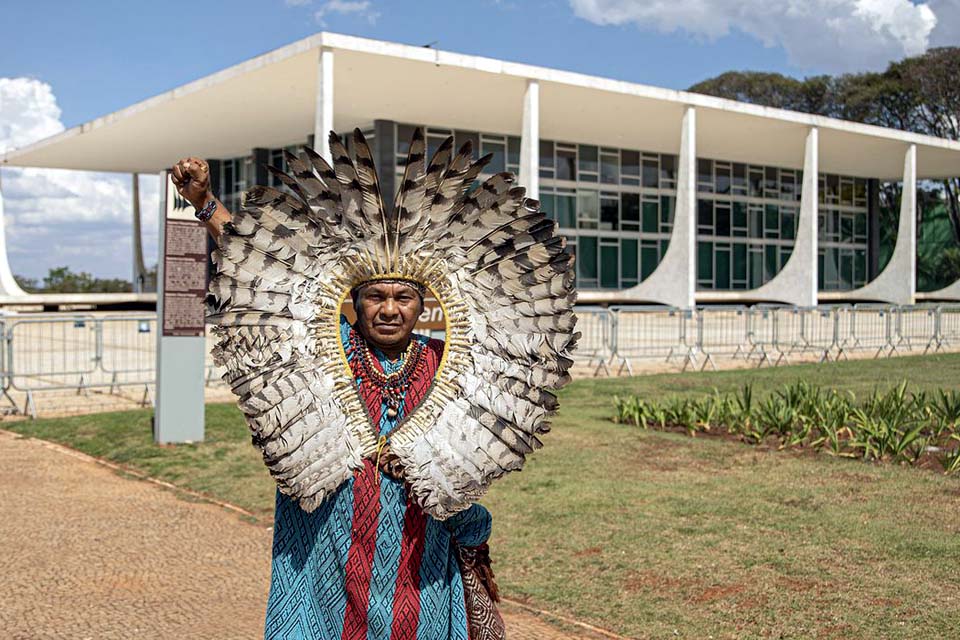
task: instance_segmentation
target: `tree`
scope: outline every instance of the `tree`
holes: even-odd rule
[[[102,279],[96,278],[85,272],[73,273],[68,266],[50,268],[48,274],[43,279],[42,291],[50,293],[105,293],[128,292],[132,291],[132,286],[130,282],[122,279]]]
[[[791,110],[823,114],[831,92],[831,79],[827,76],[817,76],[801,81],[781,74],[749,71],[739,72],[725,72],[714,78],[703,81],[690,87],[690,91],[734,100]]]

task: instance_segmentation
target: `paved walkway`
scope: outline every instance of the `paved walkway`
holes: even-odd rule
[[[219,506],[188,500],[154,484],[124,477],[78,453],[39,441],[0,431],[0,576],[0,637],[11,640],[58,638],[95,639],[236,639],[261,637],[269,573],[271,532]],[[602,636],[564,634],[526,611],[508,610],[506,614],[510,640],[570,640]]]

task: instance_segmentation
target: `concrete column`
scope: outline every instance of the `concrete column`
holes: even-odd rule
[[[523,104],[522,128],[519,176],[519,185],[526,187],[527,196],[539,200],[539,81],[531,79],[527,81]]]
[[[4,206],[2,192],[2,185],[0,185],[0,296],[23,296],[27,295],[17,284],[10,268],[7,256],[5,234]]]
[[[848,292],[836,292],[846,300],[877,301],[900,305],[914,304],[916,297],[916,214],[917,199],[916,186],[917,181],[916,146],[911,144],[905,152],[902,188],[897,238],[891,259],[882,272],[873,280],[862,287]]]
[[[792,253],[781,271],[767,283],[747,294],[751,298],[755,300],[787,303],[802,307],[816,306],[818,301],[818,213],[819,197],[818,128],[811,127],[805,140],[802,190],[798,228]]]
[[[687,106],[682,117],[680,132],[680,145],[678,161],[677,192],[676,205],[672,232],[667,250],[653,273],[635,287],[615,292],[581,292],[578,297],[579,302],[595,303],[619,301],[648,302],[686,309],[695,307],[696,247],[696,216],[697,200],[696,177],[696,112],[694,107]]]
[[[321,47],[318,58],[317,79],[315,102],[314,137],[314,149],[330,163],[332,160],[329,148],[328,135],[334,128],[334,103],[333,96],[334,80],[333,51]]]

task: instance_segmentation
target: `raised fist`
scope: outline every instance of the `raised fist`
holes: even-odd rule
[[[196,208],[200,209],[213,197],[210,185],[209,167],[206,161],[195,157],[187,157],[177,162],[172,169],[171,178],[179,194]]]

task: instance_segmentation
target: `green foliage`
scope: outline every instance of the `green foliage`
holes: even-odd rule
[[[21,279],[21,282],[25,282],[31,287],[27,291],[54,293],[105,293],[128,292],[132,291],[132,286],[130,282],[122,279],[106,279],[96,278],[86,272],[75,273],[68,266],[50,268],[43,280],[43,287],[38,287],[35,279]]]
[[[615,397],[615,422],[660,430],[681,429],[691,436],[712,431],[734,435],[749,443],[774,445],[780,448],[806,447],[835,456],[896,463],[915,464],[937,452],[945,473],[960,471],[960,392],[941,390],[929,395],[925,390],[909,391],[905,381],[885,391],[874,390],[858,404],[853,393],[841,394],[834,390],[825,390],[804,380],[798,380],[773,391],[757,402],[752,385],[746,384],[736,393],[721,393],[716,389],[698,399],[670,396],[658,403],[641,400],[637,396]]]

